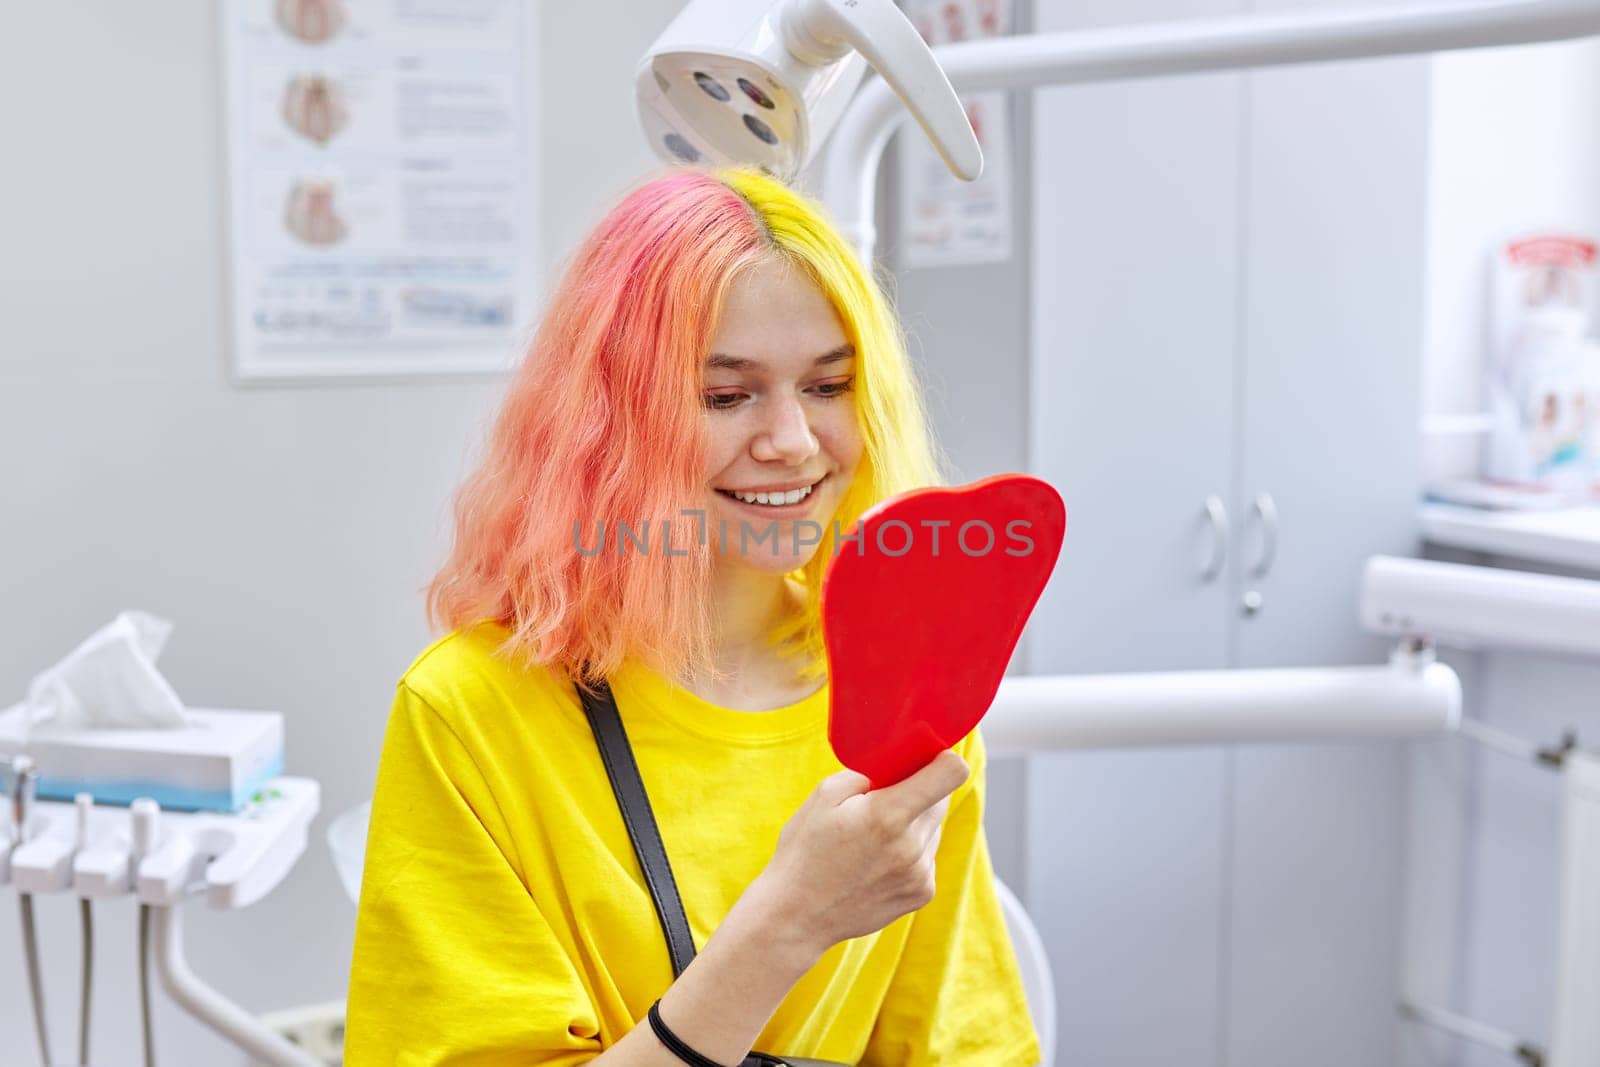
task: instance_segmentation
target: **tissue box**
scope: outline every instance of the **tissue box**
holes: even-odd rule
[[[78,792],[92,793],[97,803],[128,804],[138,797],[151,797],[165,809],[233,812],[242,809],[267,780],[283,772],[283,716],[278,712],[191,708],[184,710],[189,726],[169,729],[96,729],[57,731],[43,725],[28,736],[25,705],[17,704],[0,713],[0,752],[30,754],[38,768],[37,797],[70,801]]]

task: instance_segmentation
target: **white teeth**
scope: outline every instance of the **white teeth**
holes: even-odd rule
[[[812,487],[807,486],[799,489],[783,492],[747,492],[731,491],[731,495],[744,502],[749,503],[780,506],[796,504],[810,494]]]

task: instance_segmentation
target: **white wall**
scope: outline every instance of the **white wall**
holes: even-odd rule
[[[1429,250],[1423,392],[1424,412],[1457,414],[1482,411],[1482,374],[1487,328],[1488,263],[1491,249],[1511,236],[1548,228],[1600,235],[1600,41],[1593,40],[1440,56],[1433,63],[1433,114],[1430,143]],[[1477,445],[1471,438],[1432,441],[1424,456],[1425,475],[1447,477],[1476,475]]]
[[[447,500],[499,392],[498,382],[240,389],[227,383],[218,5],[207,0],[79,0],[9,6],[0,42],[0,113],[6,133],[0,195],[0,456],[0,704],[20,697],[29,677],[123,607],[146,607],[178,623],[161,667],[188,703],[282,709],[287,718],[288,769],[324,783],[324,811],[305,859],[278,892],[241,914],[188,907],[190,955],[198,972],[257,1012],[343,997],[353,918],[320,838],[328,817],[369,795],[393,682],[426,640],[418,593],[443,549]],[[652,165],[632,118],[631,75],[638,56],[681,5],[677,0],[586,0],[581,4],[545,4],[541,72],[543,257],[549,274],[610,201]],[[132,1063],[136,1032],[132,908],[118,902],[99,907],[96,1045],[104,1062]],[[74,903],[65,896],[39,900],[57,1055],[73,1050],[78,946]],[[12,894],[4,893],[0,931],[0,1061],[29,1062],[32,1046]],[[158,998],[157,1027],[167,1063],[228,1066],[245,1060]]]

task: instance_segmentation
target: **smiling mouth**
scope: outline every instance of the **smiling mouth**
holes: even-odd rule
[[[777,507],[792,506],[806,500],[826,479],[827,476],[808,486],[784,492],[748,492],[716,489],[719,494],[742,503],[759,506]]]

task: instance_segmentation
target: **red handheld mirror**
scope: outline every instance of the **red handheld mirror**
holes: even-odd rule
[[[1056,563],[1067,520],[1061,496],[1048,483],[1026,475],[1006,473],[960,487],[913,490],[870,509],[855,528],[860,540],[840,538],[822,587],[822,619],[830,669],[830,742],[839,761],[869,778],[874,788],[901,781],[967,735],[989,709],[1019,636]]]

